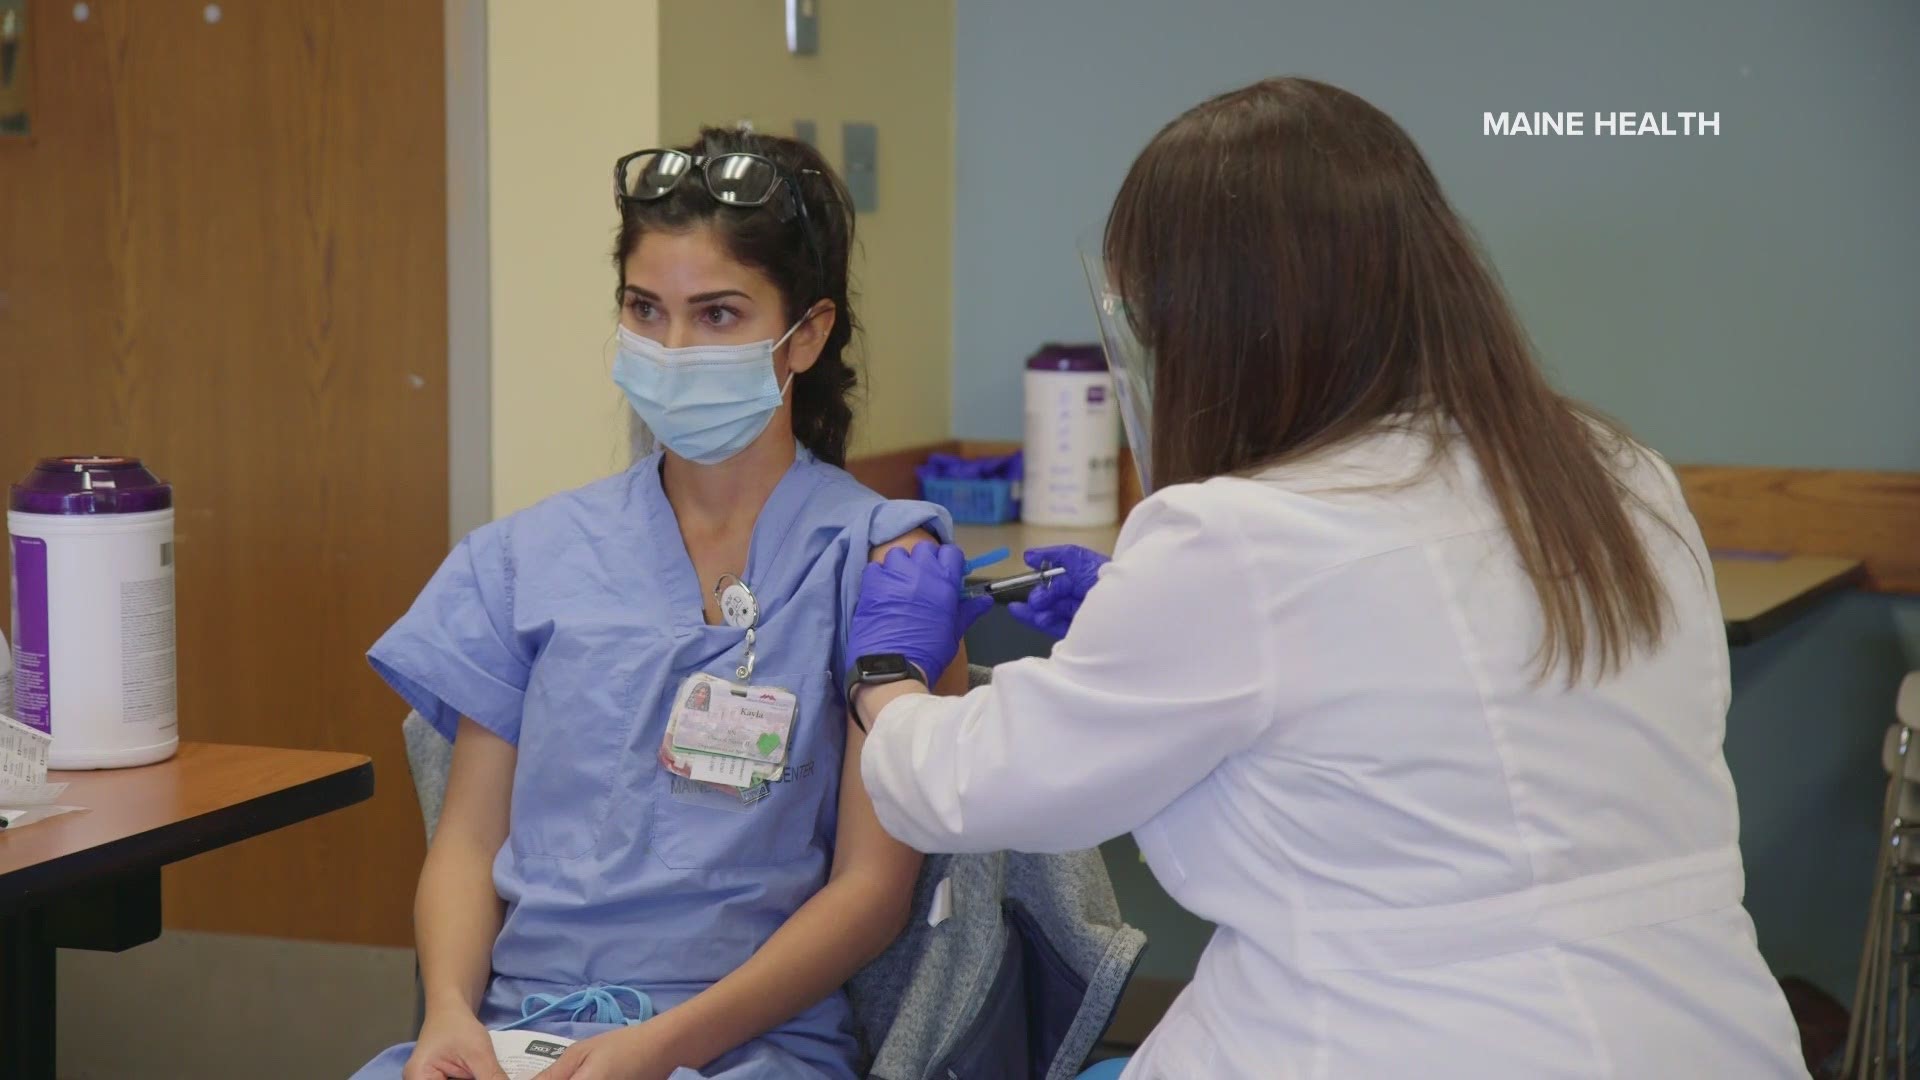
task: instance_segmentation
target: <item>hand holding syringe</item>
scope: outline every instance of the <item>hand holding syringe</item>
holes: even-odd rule
[[[975,583],[965,586],[962,591],[962,598],[967,599],[989,597],[1000,603],[1018,600],[1029,594],[1032,589],[1067,572],[1064,567],[1050,567],[996,580]]]
[[[1047,581],[1066,573],[1065,567],[1041,566],[1031,572],[989,581],[982,581],[964,585],[960,594],[963,600],[974,600],[984,597],[993,599],[997,603],[1005,603],[1019,600],[1025,597],[1035,588]],[[1009,549],[1001,547],[969,559],[964,563],[963,574],[970,575],[976,570],[999,563],[1008,557]]]
[[[1078,545],[1058,545],[1028,549],[1023,557],[1034,572],[987,583],[965,593],[970,596],[989,596],[997,600],[1012,600],[1008,610],[1017,621],[1056,638],[1063,638],[1088,592],[1093,588],[1109,559],[1106,555]]]

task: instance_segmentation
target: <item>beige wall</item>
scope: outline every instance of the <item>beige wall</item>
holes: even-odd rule
[[[951,0],[830,0],[821,4],[820,50],[815,56],[792,56],[786,51],[783,0],[660,0],[660,131],[670,143],[684,143],[703,124],[729,125],[746,118],[760,131],[791,136],[795,119],[815,120],[821,150],[837,170],[842,164],[841,123],[872,122],[879,130],[879,210],[858,217],[853,304],[867,332],[858,356],[867,390],[852,448],[854,454],[882,452],[946,439],[950,428],[953,175],[953,6]]]
[[[490,0],[487,7],[488,221],[490,240],[492,514],[506,515],[546,496],[618,470],[627,463],[625,405],[609,377],[616,283],[609,259],[618,217],[612,202],[611,166],[621,152],[657,143],[659,111],[659,14],[656,0]]]
[[[609,252],[616,223],[610,190],[610,164],[627,149],[687,139],[701,124],[751,120],[759,130],[791,134],[794,119],[815,120],[824,154],[839,167],[842,121],[873,122],[880,132],[880,210],[859,216],[854,305],[867,331],[857,354],[865,387],[852,452],[875,453],[943,440],[950,433],[953,134],[953,9],[951,0],[839,0],[823,5],[820,53],[804,58],[786,53],[782,0],[487,0],[486,163],[490,328],[491,515],[499,517],[626,465],[626,407],[608,377],[614,309]]]

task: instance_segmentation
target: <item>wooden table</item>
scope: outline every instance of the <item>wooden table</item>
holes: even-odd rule
[[[1859,560],[1834,557],[1714,553],[1713,568],[1730,645],[1747,645],[1786,626],[1821,598],[1861,580],[1864,568]]]
[[[54,1077],[56,947],[118,952],[154,939],[160,932],[160,867],[363,801],[373,795],[373,765],[364,755],[183,742],[177,755],[166,762],[130,769],[49,774],[49,780],[71,783],[59,802],[89,809],[0,833],[0,1074],[22,1080]]]
[[[1763,553],[1713,553],[1712,562],[1730,645],[1747,645],[1784,627],[1819,599],[1858,580],[1863,573],[1859,560],[1819,556],[1798,556]],[[1119,527],[1083,528],[1032,526],[1017,523],[991,526],[956,526],[956,540],[970,556],[1003,546],[1012,550],[1011,562],[982,570],[982,577],[1008,576],[1025,568],[1019,554],[1028,547],[1075,543],[1110,555],[1118,535]]]

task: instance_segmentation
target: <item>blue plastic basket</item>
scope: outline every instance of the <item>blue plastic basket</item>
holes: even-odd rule
[[[923,499],[941,506],[947,510],[956,524],[996,524],[1014,521],[1020,516],[1016,482],[1008,479],[955,479],[922,477],[921,482]]]

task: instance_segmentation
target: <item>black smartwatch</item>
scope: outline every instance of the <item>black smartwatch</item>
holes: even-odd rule
[[[856,660],[846,679],[848,712],[863,732],[867,730],[854,705],[855,694],[860,687],[906,681],[924,681],[924,676],[903,654],[887,653],[862,656]]]

